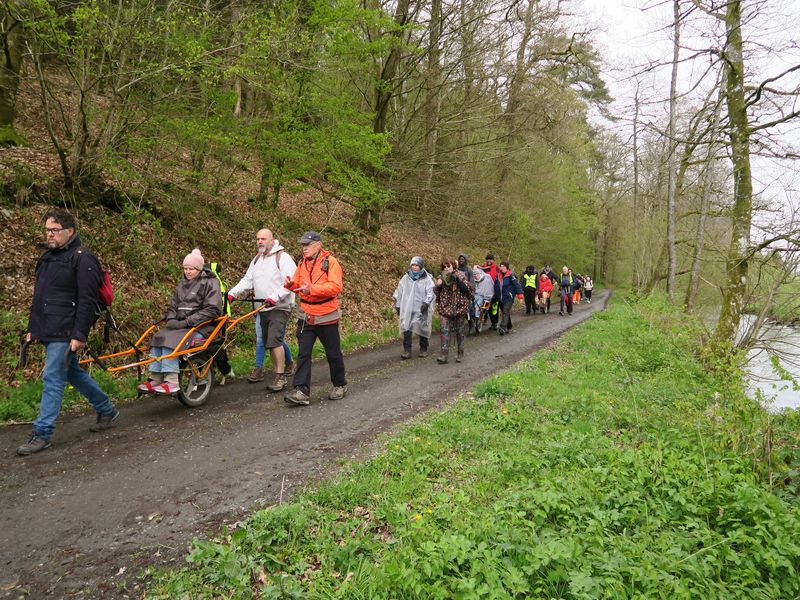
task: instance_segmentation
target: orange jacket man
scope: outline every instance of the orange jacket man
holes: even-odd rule
[[[322,248],[321,235],[314,231],[308,231],[301,236],[299,242],[302,246],[303,257],[299,262],[293,277],[286,277],[285,286],[297,294],[299,305],[297,327],[298,353],[292,391],[284,396],[286,402],[297,405],[308,405],[310,396],[311,364],[312,349],[317,338],[321,341],[329,364],[333,389],[327,397],[331,400],[343,399],[347,391],[346,376],[340,340],[339,323],[341,316],[339,297],[343,288],[343,273],[339,261],[327,251]]]

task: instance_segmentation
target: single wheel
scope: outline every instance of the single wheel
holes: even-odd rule
[[[203,377],[198,380],[194,372],[188,363],[183,363],[179,373],[179,381],[180,389],[177,395],[180,402],[188,407],[197,407],[203,405],[206,401],[214,385],[214,371],[213,366],[208,369]],[[205,367],[205,363],[200,365],[194,365],[199,372]]]

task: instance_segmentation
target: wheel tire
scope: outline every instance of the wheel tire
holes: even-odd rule
[[[180,402],[184,405],[191,408],[197,407],[203,405],[207,400],[214,385],[215,379],[213,365],[208,369],[204,377],[198,381],[192,369],[186,364],[182,364],[179,374],[179,380],[180,390],[177,395]]]

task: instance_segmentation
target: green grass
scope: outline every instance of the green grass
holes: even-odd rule
[[[721,363],[698,348],[699,325],[655,300],[635,306],[617,305],[570,332],[555,348],[540,352],[509,373],[487,379],[445,411],[423,416],[398,434],[386,437],[375,459],[348,465],[335,479],[305,491],[288,504],[258,511],[236,529],[222,531],[213,539],[193,540],[185,568],[154,575],[147,598],[788,598],[800,595],[800,512],[797,505],[798,415],[768,416],[743,395],[735,362]]]

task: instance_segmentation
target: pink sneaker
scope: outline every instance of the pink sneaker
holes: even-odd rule
[[[179,385],[175,383],[168,382],[164,382],[153,386],[154,393],[161,394],[176,394],[180,389]]]

